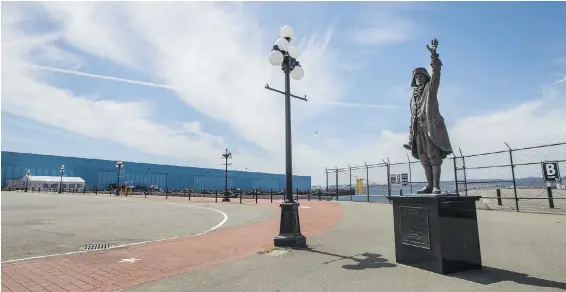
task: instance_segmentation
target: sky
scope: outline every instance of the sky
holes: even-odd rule
[[[370,163],[406,161],[408,155],[402,146],[408,139],[411,72],[416,67],[428,67],[430,58],[426,46],[434,37],[439,40],[438,52],[443,63],[439,99],[440,110],[445,119],[453,147],[467,154],[506,149],[505,142],[514,147],[566,141],[566,122],[563,118],[566,106],[566,2],[556,2],[166,2],[2,2],[1,150],[177,165],[220,168],[223,162],[221,155],[227,147],[233,153],[231,169],[279,173],[285,173],[284,96],[264,89],[265,84],[283,90],[284,76],[281,70],[269,64],[267,57],[283,25],[292,26],[296,35],[291,44],[299,48],[305,78],[290,83],[293,95],[307,96],[308,101],[292,100],[293,174],[312,176],[312,184],[324,184],[326,167],[345,167]]]

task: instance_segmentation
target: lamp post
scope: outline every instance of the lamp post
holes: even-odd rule
[[[306,238],[301,234],[298,207],[300,203],[293,201],[292,167],[291,110],[290,106],[291,98],[292,97],[307,101],[306,97],[298,97],[290,93],[290,78],[300,80],[304,75],[303,69],[296,58],[298,55],[298,48],[289,46],[294,34],[292,27],[285,26],[280,29],[280,37],[276,42],[268,58],[269,63],[274,66],[280,66],[285,76],[285,90],[284,92],[265,86],[266,89],[284,94],[285,98],[285,123],[286,157],[286,175],[285,202],[280,205],[281,211],[280,231],[279,235],[274,238],[274,245],[281,247],[299,247],[306,246]]]
[[[230,165],[227,160],[232,158],[232,154],[226,149],[225,153],[222,154],[222,158],[225,159],[225,163],[222,165],[225,165],[225,176],[224,191],[224,195],[222,201],[223,202],[230,202],[230,199],[228,193],[228,182],[227,177],[228,179],[228,174],[227,169],[228,171],[228,165]]]
[[[31,170],[29,169],[28,168],[25,175],[26,177],[26,186],[24,192],[28,192],[29,181],[29,177],[31,173]]]
[[[62,193],[62,179],[65,169],[64,165],[61,165],[60,170],[60,179],[59,192],[57,193]]]
[[[124,164],[121,160],[117,162],[116,161],[117,173],[117,188],[115,194],[117,196],[121,195],[120,194],[120,172]]]

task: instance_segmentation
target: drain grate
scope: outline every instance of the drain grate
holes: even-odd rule
[[[117,246],[114,244],[90,244],[92,245],[88,245],[78,248],[81,250],[91,251],[109,249],[115,247]]]

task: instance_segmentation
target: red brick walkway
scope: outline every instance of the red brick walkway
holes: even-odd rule
[[[2,291],[113,291],[154,280],[214,265],[219,263],[244,257],[273,246],[273,238],[278,234],[279,218],[244,226],[218,230],[203,235],[102,251],[50,257],[46,258],[10,263],[2,265]],[[308,237],[321,232],[338,222],[342,215],[341,205],[334,202],[302,201],[300,205],[312,207],[300,209],[301,228],[304,235]],[[140,259],[133,262],[118,262],[123,259]]]

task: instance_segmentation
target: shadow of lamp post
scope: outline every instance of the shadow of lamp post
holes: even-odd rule
[[[60,177],[59,192],[57,193],[62,193],[62,179],[65,169],[64,165],[61,165],[60,170]]]
[[[120,194],[120,172],[124,164],[121,160],[117,162],[116,161],[117,173],[117,186],[115,194],[117,196],[121,195]]]
[[[280,29],[280,37],[276,42],[268,58],[269,63],[274,66],[280,66],[285,76],[285,90],[284,92],[265,86],[266,89],[285,95],[285,117],[286,163],[286,177],[285,202],[280,205],[281,211],[280,231],[279,235],[274,238],[274,245],[282,247],[299,247],[306,246],[306,238],[301,233],[298,208],[300,204],[293,200],[292,166],[291,115],[291,97],[307,101],[306,97],[298,97],[290,93],[290,78],[300,80],[304,75],[303,69],[296,58],[298,55],[298,49],[289,45],[294,33],[292,27],[285,26]]]
[[[224,195],[222,201],[223,202],[230,202],[229,194],[228,191],[228,179],[227,181],[228,175],[228,165],[232,165],[230,164],[232,163],[229,164],[227,160],[232,158],[232,154],[226,149],[225,153],[222,154],[222,158],[225,159],[225,163],[222,165],[225,165],[225,174],[224,191]]]

